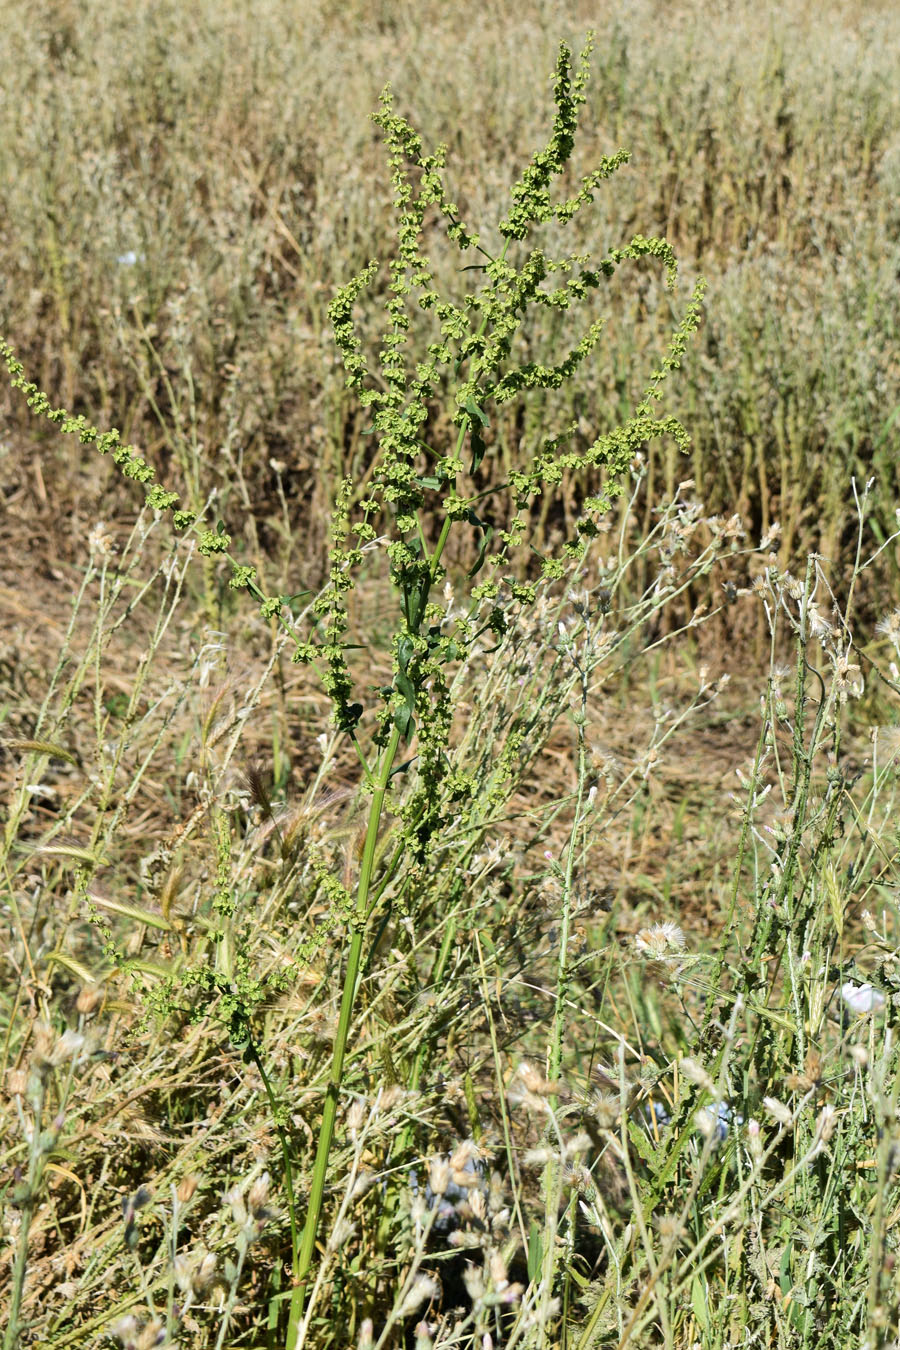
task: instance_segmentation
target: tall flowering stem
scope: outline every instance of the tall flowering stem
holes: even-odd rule
[[[621,493],[633,458],[652,440],[670,436],[683,451],[690,441],[678,419],[657,413],[664,381],[677,368],[699,320],[704,286],[699,281],[663,357],[630,417],[585,444],[572,424],[537,438],[510,473],[500,474],[490,417],[512,400],[563,386],[590,360],[603,331],[603,319],[591,318],[561,360],[517,362],[514,346],[530,307],[575,312],[627,261],[657,259],[671,289],[676,280],[676,258],[666,240],[639,235],[591,263],[581,254],[553,258],[528,238],[544,224],[569,222],[629,157],[619,149],[581,178],[571,196],[552,192],[572,156],[579,108],[585,103],[593,38],[589,36],[576,66],[568,46],[560,44],[554,84],[555,115],[551,134],[511,187],[509,207],[496,226],[493,250],[466,226],[444,183],[445,145],[426,154],[419,135],[394,109],[389,88],[375,117],[387,149],[396,220],[394,253],[384,274],[373,260],[337,292],[328,311],[350,388],[371,412],[372,456],[364,481],[340,480],[335,493],[327,581],[308,607],[308,627],[300,633],[289,608],[291,597],[264,595],[253,567],[234,558],[223,522],[212,530],[178,507],[178,497],[154,482],[154,471],[132,447],[57,408],[26,378],[9,345],[0,345],[13,384],[37,413],[114,459],[126,476],[145,484],[148,506],[172,513],[174,526],[197,533],[200,554],[229,563],[232,588],[247,590],[265,619],[278,621],[294,642],[293,660],[314,669],[331,701],[333,723],[351,739],[362,768],[362,791],[372,795],[354,899],[323,863],[315,866],[335,920],[347,919],[349,936],[339,1015],[302,1234],[292,1236],[293,1277],[286,1350],[300,1345],[359,978],[363,948],[389,879],[379,873],[379,835],[388,812],[398,821],[392,866],[426,870],[436,837],[464,813],[476,789],[451,750],[452,676],[471,657],[486,630],[500,638],[536,595],[535,581],[523,580],[514,555],[526,541],[534,502],[575,472],[603,485],[585,501],[571,535],[554,555],[538,555],[539,578],[551,583],[584,557],[603,514]],[[373,690],[353,670],[348,603],[366,553],[383,549],[397,600],[390,683]],[[425,228],[437,218],[454,247],[477,255],[481,283],[460,301],[440,294],[425,246]],[[444,553],[454,527],[469,535],[474,547],[468,610],[453,610],[433,597],[445,576]],[[384,323],[371,358],[354,321],[357,303],[379,280]],[[558,1067],[563,1036],[562,1001],[567,971],[561,956],[560,995],[550,1047],[550,1070]],[[230,990],[231,1024],[248,1027],[254,1008]],[[441,405],[456,429],[447,446],[435,442]],[[491,525],[478,514],[486,497],[492,499]],[[319,949],[312,937],[301,948],[310,960]],[[414,753],[398,766],[399,748],[414,745]],[[394,786],[402,771],[411,781],[398,792]],[[573,882],[571,861],[566,878],[567,898]]]

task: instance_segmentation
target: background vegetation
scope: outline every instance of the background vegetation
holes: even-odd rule
[[[308,1332],[308,1344],[889,1345],[896,1339],[896,823],[897,547],[899,385],[897,288],[900,277],[900,38],[892,5],[709,5],[507,5],[212,3],[125,5],[59,0],[0,31],[0,325],[33,378],[69,408],[135,442],[191,507],[223,519],[271,592],[315,591],[326,577],[328,521],[339,476],[367,474],[369,416],[346,390],[326,315],[332,293],[391,237],[391,194],[380,137],[369,119],[385,81],[427,142],[449,141],[448,176],[464,217],[488,222],[545,130],[557,41],[599,30],[573,175],[624,145],[633,158],[572,228],[566,248],[602,253],[637,234],[665,234],[681,258],[681,291],[671,298],[648,266],[602,295],[608,324],[581,379],[493,422],[488,449],[506,464],[551,420],[574,420],[587,440],[631,409],[698,272],[709,280],[706,316],[670,396],[693,438],[689,462],[666,442],[649,445],[577,585],[556,586],[458,689],[455,744],[479,791],[410,901],[400,877],[392,916],[367,954]],[[13,1308],[18,1253],[28,1269],[7,1345],[280,1346],[290,1244],[277,1133],[264,1080],[228,1035],[221,997],[157,1017],[170,974],[213,960],[214,897],[227,887],[244,996],[260,993],[254,1024],[304,1193],[335,1022],[345,928],[326,879],[353,877],[360,843],[359,767],[313,681],[209,559],[198,566],[96,456],[36,425],[8,398],[0,447],[3,635],[0,647],[4,787],[0,1301]],[[374,681],[391,682],[391,596],[373,568],[353,612]],[[539,548],[568,534],[588,484],[572,478],[532,513]],[[563,1071],[547,1073],[547,1022],[567,1009]],[[434,232],[440,285],[458,295],[468,282]],[[563,341],[548,318],[524,335],[524,359]],[[449,550],[451,607],[473,555]],[[561,964],[560,909],[573,873],[576,899]]]
[[[449,140],[451,182],[466,218],[485,220],[539,132],[556,43],[597,25],[601,33],[575,171],[624,145],[633,161],[590,217],[575,223],[584,246],[602,250],[638,232],[668,237],[687,277],[703,272],[711,300],[700,348],[684,373],[682,408],[695,440],[691,474],[710,511],[741,511],[761,533],[780,519],[786,556],[818,546],[831,557],[842,538],[848,476],[878,472],[885,506],[897,495],[894,412],[900,404],[895,295],[900,266],[900,158],[895,18],[892,5],[791,5],[767,15],[743,3],[661,6],[641,0],[621,13],[588,5],[492,5],[466,14],[409,5],[191,3],[189,23],[178,4],[120,7],[61,1],[32,6],[27,24],[9,26],[2,36],[3,97],[0,106],[0,307],[27,370],[66,405],[179,464],[194,492],[237,493],[239,459],[253,517],[267,531],[279,488],[271,460],[284,462],[283,486],[295,521],[296,566],[322,557],[320,533],[335,468],[366,455],[364,416],[344,393],[325,313],[333,289],[384,245],[391,214],[378,133],[367,117],[387,80],[428,143]],[[648,281],[611,297],[611,322],[573,411],[591,427],[608,423],[630,404],[671,312]],[[660,451],[651,461],[647,499],[673,488],[684,467]],[[513,446],[522,425],[496,429]]]

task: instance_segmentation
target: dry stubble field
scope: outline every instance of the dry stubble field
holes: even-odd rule
[[[497,5],[469,14],[429,5],[102,5],[59,0],[0,35],[0,330],[50,400],[124,433],[193,509],[222,520],[268,594],[317,593],[327,580],[329,519],[341,475],[364,482],[374,460],[369,414],[345,387],[326,312],[334,290],[391,243],[391,195],[379,130],[367,119],[385,82],[427,144],[446,140],[453,199],[489,240],[512,180],[547,133],[557,44],[598,32],[572,179],[623,145],[633,157],[564,234],[547,225],[543,245],[596,254],[641,233],[669,238],[682,268],[674,297],[646,264],[619,272],[601,300],[608,323],[578,380],[499,410],[485,435],[488,459],[506,472],[545,426],[572,421],[583,439],[627,416],[698,273],[709,280],[703,323],[666,395],[693,440],[686,460],[669,440],[647,444],[576,582],[550,585],[502,642],[478,643],[454,685],[453,764],[475,784],[466,812],[449,810],[425,866],[405,866],[401,813],[416,770],[399,776],[377,848],[382,890],[368,933],[303,1337],[308,1345],[882,1346],[896,1344],[896,998],[898,550],[897,284],[900,268],[899,30],[890,5],[794,5],[761,21],[751,5]],[[293,1258],[281,1138],[287,1141],[298,1210],[306,1206],[350,926],[340,896],[356,884],[367,801],[352,743],[329,726],[329,698],[215,558],[199,559],[90,448],[32,420],[14,392],[1,405],[3,875],[0,1302],[5,1346],[285,1346]],[[348,606],[361,689],[391,684],[397,599],[371,553]],[[568,473],[530,509],[530,540],[546,556],[569,537],[590,484]],[[478,541],[465,532],[446,551],[449,616],[462,606]],[[561,336],[552,310],[521,334],[522,359],[538,360]],[[456,296],[465,277],[429,219],[438,282]],[[445,442],[455,431],[436,402],[429,435]]]

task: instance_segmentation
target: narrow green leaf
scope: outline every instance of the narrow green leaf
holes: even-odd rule
[[[480,466],[484,458],[487,449],[486,444],[478,431],[473,425],[470,432],[470,440],[472,451],[472,459],[470,469],[470,473],[474,474]]]
[[[489,427],[489,421],[483,410],[475,403],[474,399],[470,397],[466,400],[465,409],[472,419],[477,420],[484,427]]]
[[[396,677],[396,687],[403,697],[411,715],[415,712],[416,693],[414,685],[405,671],[401,670]]]
[[[472,568],[467,573],[468,578],[472,578],[480,571],[484,564],[486,553],[492,538],[494,531],[493,527],[489,526],[484,531],[480,541],[478,554]]]
[[[172,925],[161,915],[134,905],[106,897],[96,892],[90,890],[86,893],[92,903],[105,910],[144,925],[167,932],[172,931]]]
[[[527,1264],[527,1269],[529,1280],[532,1284],[536,1284],[540,1278],[543,1261],[543,1243],[541,1230],[536,1221],[532,1220],[529,1233]]]

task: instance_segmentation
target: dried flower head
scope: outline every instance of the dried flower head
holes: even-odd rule
[[[415,1334],[414,1350],[431,1350],[434,1344],[431,1332],[431,1326],[427,1322],[423,1321],[416,1325]]]
[[[824,1150],[831,1138],[836,1127],[838,1114],[836,1108],[830,1104],[826,1104],[821,1110],[816,1122],[815,1143],[812,1151],[814,1155]]]
[[[28,1080],[28,1073],[23,1069],[9,1069],[7,1072],[7,1091],[10,1097],[20,1096],[24,1096],[27,1090]]]
[[[178,1183],[176,1190],[176,1195],[179,1203],[186,1204],[194,1195],[199,1185],[200,1179],[196,1174],[189,1174]]]
[[[431,1160],[429,1172],[429,1184],[434,1195],[439,1197],[445,1194],[450,1183],[451,1175],[450,1166],[444,1158],[438,1157]]]
[[[900,609],[896,609],[875,624],[875,631],[889,640],[896,649],[900,652]]]
[[[671,1246],[680,1238],[684,1230],[680,1220],[676,1214],[664,1213],[657,1219],[657,1229],[664,1245]]]
[[[807,609],[807,619],[811,635],[821,641],[831,636],[834,630],[830,622],[819,612],[818,608],[814,603],[810,603]]]
[[[469,1138],[461,1142],[451,1155],[449,1161],[454,1183],[465,1188],[479,1186],[483,1162],[489,1158],[490,1154],[479,1146],[473,1139]]]
[[[634,937],[634,947],[639,954],[653,959],[661,959],[668,956],[676,955],[684,951],[686,944],[683,932],[679,926],[667,921],[640,930]]]
[[[541,1096],[552,1095],[558,1091],[558,1084],[549,1083],[528,1061],[522,1060],[517,1069],[517,1075],[528,1092]]]
[[[482,1270],[471,1262],[467,1262],[463,1277],[467,1293],[473,1304],[478,1304],[484,1298],[485,1288]]]
[[[109,528],[103,521],[97,521],[88,534],[88,544],[89,552],[92,562],[104,562],[113,556],[115,551],[113,537],[109,532]]]
[[[432,1276],[422,1273],[417,1275],[411,1287],[403,1299],[399,1311],[399,1317],[404,1318],[410,1316],[418,1311],[425,1302],[433,1300],[439,1291],[439,1284]]]
[[[199,1260],[194,1271],[192,1281],[194,1292],[201,1296],[207,1292],[215,1280],[217,1268],[217,1259],[214,1253],[204,1250],[199,1253]]]
[[[247,1201],[249,1210],[255,1221],[259,1222],[267,1220],[269,1216],[265,1208],[269,1193],[271,1182],[270,1174],[265,1170],[253,1183],[248,1191]]]
[[[767,1096],[763,1098],[763,1103],[770,1115],[775,1119],[777,1123],[785,1127],[790,1126],[793,1122],[793,1115],[790,1109],[776,1098]]]
[[[79,992],[76,1002],[76,1012],[85,1017],[90,1017],[96,1010],[102,1000],[102,992],[92,985],[84,985]]]
[[[363,1099],[356,1097],[352,1102],[347,1112],[347,1127],[351,1140],[355,1141],[358,1134],[365,1122],[366,1116],[366,1105]]]
[[[334,1253],[341,1249],[355,1234],[358,1226],[347,1218],[339,1218],[327,1240],[327,1249],[330,1253]]]
[[[357,1350],[373,1350],[374,1344],[374,1327],[371,1318],[364,1318],[360,1325],[360,1330],[357,1345]]]

